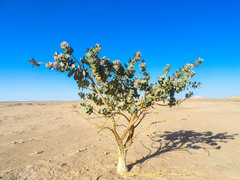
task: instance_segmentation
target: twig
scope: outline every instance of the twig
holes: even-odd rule
[[[95,127],[106,129],[107,129],[113,133],[113,129],[110,128],[106,126],[100,125],[96,123],[91,122],[87,119],[77,110],[72,109],[73,111],[78,113],[87,123]]]
[[[176,122],[179,120],[173,121],[161,120],[163,121],[156,121],[149,124],[144,128],[135,134],[132,139],[136,138],[136,136],[142,132],[147,131],[145,130],[149,130],[147,129],[152,125],[157,123],[170,122]]]
[[[81,69],[81,64],[79,62],[73,55],[74,54],[71,54],[75,61],[79,64],[79,65]]]

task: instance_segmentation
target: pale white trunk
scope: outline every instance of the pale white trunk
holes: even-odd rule
[[[126,157],[127,151],[124,150],[122,151],[119,150],[119,154],[118,163],[117,171],[122,174],[126,173],[127,171],[128,173],[128,168],[126,164]]]

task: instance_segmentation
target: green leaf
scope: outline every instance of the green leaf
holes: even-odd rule
[[[68,73],[68,77],[71,77],[73,75],[74,71],[75,70],[72,70]]]
[[[81,97],[79,98],[85,99],[85,94],[81,92],[77,94]]]

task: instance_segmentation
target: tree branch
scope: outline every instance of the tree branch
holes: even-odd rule
[[[88,76],[92,83],[94,88],[95,88],[98,94],[103,101],[106,107],[108,108],[108,105],[105,99],[102,95],[100,91],[92,78],[93,77]],[[78,63],[80,67],[81,69],[81,65],[77,59],[72,55],[72,56],[77,63]]]
[[[133,136],[132,140],[136,138],[136,136],[140,134],[140,133],[145,131],[149,129],[148,128],[152,125],[157,123],[170,122],[176,122],[179,120],[173,121],[161,120],[163,121],[156,121],[149,124],[144,128],[138,132]]]
[[[142,117],[139,121],[134,127],[135,128],[137,128],[140,123],[141,123],[144,118],[148,113],[147,111],[146,113],[144,113]]]
[[[124,90],[122,87],[121,90],[126,93],[128,92],[126,90],[127,88],[123,80],[121,80],[123,79],[119,77],[116,72],[113,73],[119,78],[121,82],[124,87]]]
[[[127,116],[120,112],[112,112],[114,113],[110,116],[114,116],[116,114],[123,116],[129,123],[130,121],[130,120]]]
[[[73,55],[74,54],[71,54],[75,61],[79,64],[79,65],[81,69],[81,64],[79,62]]]
[[[88,76],[92,83],[94,87],[98,93],[98,94],[107,108],[109,108],[107,103],[105,99],[102,95],[100,91],[92,78],[93,77]]]
[[[73,111],[78,113],[86,122],[92,126],[97,127],[103,129],[101,128],[106,129],[107,129],[113,133],[115,133],[112,131],[114,130],[106,126],[91,122],[87,119],[77,110],[75,110],[72,108]]]
[[[135,113],[131,119],[130,123],[128,125],[121,135],[120,138],[123,140],[126,136],[128,132],[129,132],[136,122],[137,122],[138,118],[137,114]]]

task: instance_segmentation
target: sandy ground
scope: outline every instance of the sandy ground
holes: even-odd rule
[[[171,108],[163,107],[157,107],[153,110],[158,113],[149,114],[144,120],[143,125],[155,120],[160,120],[177,121],[158,124],[151,128],[150,131],[142,133],[134,142],[128,152],[127,159],[130,171],[126,176],[122,176],[116,173],[117,157],[117,150],[111,139],[106,134],[100,134],[95,140],[96,131],[85,123],[78,114],[72,112],[71,108],[72,104],[80,104],[77,102],[0,102],[0,179],[175,179],[240,179],[240,97],[235,98],[219,99],[193,99],[185,102],[179,106]]]

